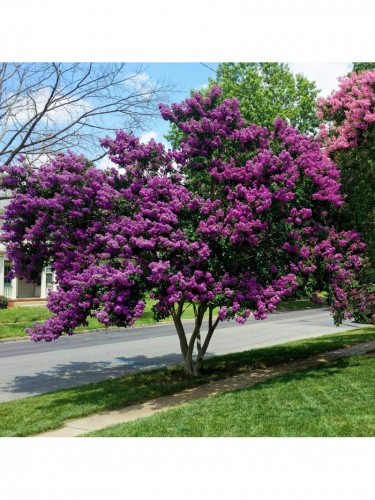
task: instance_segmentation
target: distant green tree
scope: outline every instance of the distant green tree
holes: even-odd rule
[[[316,117],[316,110],[315,103],[319,90],[314,83],[301,74],[294,75],[287,64],[274,62],[260,63],[252,63],[222,63],[218,65],[216,78],[210,79],[208,89],[201,91],[204,96],[213,85],[220,85],[223,91],[222,99],[235,98],[239,100],[241,113],[248,123],[254,123],[271,128],[276,117],[281,117],[303,133],[314,133],[318,128],[319,123]],[[172,126],[166,138],[176,147],[180,144],[182,133]]]
[[[237,98],[240,102],[241,111],[248,122],[268,127],[272,126],[275,118],[280,117],[287,120],[301,132],[313,132],[318,126],[316,115],[315,102],[319,90],[314,82],[309,81],[306,77],[301,74],[294,75],[286,63],[271,63],[223,63],[218,66],[216,80],[211,80],[210,85],[217,84],[222,86],[224,98]]]

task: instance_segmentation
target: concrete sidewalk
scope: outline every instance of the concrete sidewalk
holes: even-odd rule
[[[171,395],[151,400],[141,404],[129,406],[119,410],[95,414],[87,417],[66,422],[63,428],[39,434],[33,437],[75,437],[113,425],[132,421],[142,418],[183,405],[189,402],[233,390],[251,387],[258,383],[282,374],[300,369],[307,368],[342,358],[363,354],[375,349],[375,340],[346,348],[320,354],[301,361],[276,365],[265,369],[259,369],[207,384]]]

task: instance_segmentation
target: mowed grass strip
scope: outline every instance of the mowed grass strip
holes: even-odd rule
[[[66,420],[73,419],[104,411],[115,409],[143,402],[158,397],[175,393],[188,388],[260,367],[265,367],[306,358],[319,353],[345,347],[375,339],[375,327],[368,327],[349,331],[312,339],[294,342],[276,346],[252,350],[241,353],[219,356],[207,359],[204,366],[204,373],[197,378],[187,377],[184,373],[182,367],[170,367],[131,375],[65,390],[58,391],[0,404],[0,436],[28,436],[60,427]]]
[[[31,328],[34,322],[44,323],[51,315],[48,309],[44,306],[29,306],[25,307],[16,307],[8,309],[0,309],[0,339],[23,337],[27,338],[25,328]],[[307,299],[298,299],[300,300],[286,301],[280,304],[277,311],[284,311],[315,308],[319,306]],[[135,326],[149,325],[156,324],[151,308],[155,301],[148,300],[142,317],[137,320]],[[77,333],[89,330],[104,329],[103,325],[98,322],[95,318],[88,318],[88,326],[76,328]],[[188,307],[183,316],[183,320],[190,320],[194,319],[193,307]],[[165,320],[165,322],[170,322],[171,318]]]
[[[375,437],[375,355],[365,355],[337,360],[326,366],[319,366],[275,377],[265,382],[260,383],[251,388],[238,390],[207,398],[143,419],[110,427],[86,435],[94,437],[333,437]]]

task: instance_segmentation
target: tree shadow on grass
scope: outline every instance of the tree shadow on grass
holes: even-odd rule
[[[152,405],[153,410],[161,410],[167,406],[171,407],[190,402],[196,399],[198,392],[200,397],[213,396],[220,394],[234,392],[261,391],[266,387],[271,387],[274,385],[287,384],[294,382],[309,380],[309,381],[322,380],[339,374],[345,372],[345,369],[360,366],[361,363],[353,360],[353,358],[341,358],[341,359],[330,361],[325,364],[318,364],[308,367],[303,367],[282,373],[273,372],[272,368],[264,370],[264,378],[256,376],[257,371],[246,373],[249,383],[249,387],[243,387],[243,378],[233,377],[220,381],[220,385],[217,390],[210,384],[203,387],[198,386],[191,389],[185,393],[180,395],[172,396],[172,400],[164,401],[155,401]],[[253,381],[254,385],[250,385]]]
[[[271,388],[276,385],[287,386],[289,383],[298,382],[304,383],[306,381],[314,383],[321,380],[325,383],[328,378],[344,373],[346,369],[360,366],[360,362],[342,358],[338,360],[332,361],[325,365],[319,365],[303,368],[286,373],[278,374],[270,374],[270,378],[256,381],[251,387],[242,387],[242,380],[230,379],[223,380],[224,385],[217,389],[210,384],[201,385],[197,385],[186,390],[181,393],[170,394],[167,398],[155,399],[147,404],[148,409],[157,412],[168,409],[173,409],[185,404],[209,397],[237,393],[246,393],[262,391],[267,388]],[[143,417],[142,410],[142,406],[137,407],[122,407],[118,413],[125,416],[126,418],[130,417],[130,422]],[[251,379],[251,372],[248,377]]]

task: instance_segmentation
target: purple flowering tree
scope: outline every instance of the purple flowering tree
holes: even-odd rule
[[[320,152],[320,142],[302,135],[277,118],[271,131],[253,124],[246,126],[236,99],[221,100],[221,87],[213,87],[206,97],[196,94],[179,104],[160,106],[162,116],[178,127],[184,135],[179,151],[167,151],[153,140],[144,145],[134,136],[121,131],[114,137],[101,140],[110,158],[119,168],[101,171],[89,164],[84,157],[67,152],[36,171],[22,163],[2,168],[4,187],[13,191],[14,196],[4,215],[3,239],[6,243],[15,275],[34,280],[43,267],[49,263],[57,274],[58,290],[49,294],[48,307],[54,314],[44,325],[35,324],[29,332],[32,339],[50,341],[65,333],[69,335],[91,315],[104,325],[130,326],[143,312],[147,296],[155,299],[154,314],[156,320],[172,316],[175,325],[187,374],[199,374],[211,338],[219,322],[233,319],[243,324],[252,313],[256,319],[262,319],[275,310],[280,300],[301,290],[315,296],[320,289],[329,289],[329,299],[336,324],[350,315],[351,298],[364,246],[355,232],[336,232],[331,222],[334,211],[342,204],[338,170],[332,161]],[[181,316],[187,307],[194,308],[195,322],[191,332],[186,332]],[[201,331],[204,316],[209,319],[206,331]]]

